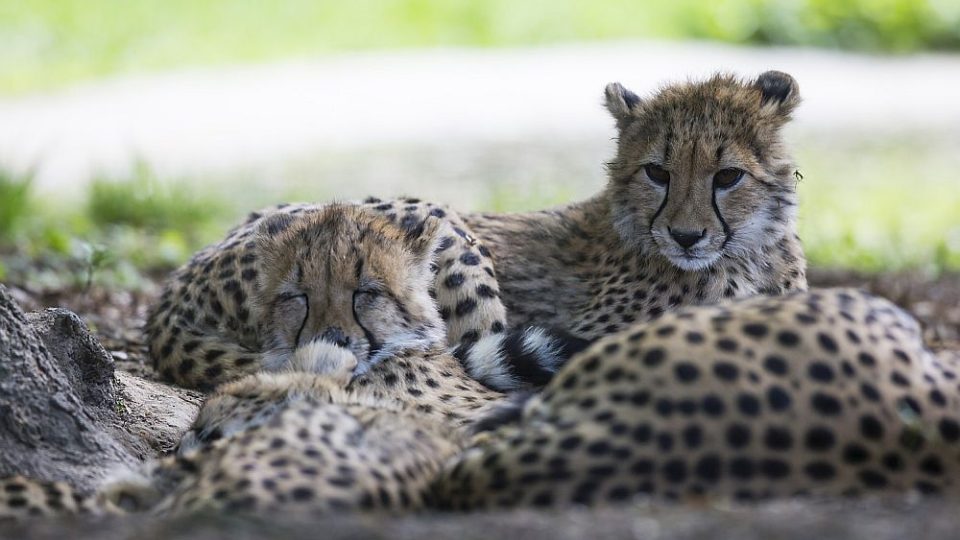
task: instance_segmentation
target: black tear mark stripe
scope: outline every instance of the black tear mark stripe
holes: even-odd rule
[[[364,259],[361,257],[359,257],[356,262],[355,267],[355,276],[358,282],[361,280],[362,273],[364,266]]]
[[[649,233],[653,236],[653,227],[656,220],[664,209],[668,200],[670,190],[671,182],[669,181],[665,187],[665,193],[661,203],[656,211],[650,220],[648,225]]]
[[[382,348],[382,344],[378,341],[376,339],[372,332],[364,326],[359,317],[356,308],[356,297],[358,292],[354,291],[352,296],[351,307],[351,311],[354,319],[358,326],[361,328],[368,343],[368,358],[373,356]]]
[[[669,163],[670,157],[670,151],[672,143],[673,135],[673,131],[672,126],[668,130],[667,135],[665,139],[663,155],[663,161],[662,165],[666,167]]]
[[[717,189],[714,187],[712,191],[711,201],[713,209],[724,230],[725,237],[720,249],[723,250],[731,239],[732,235],[732,232],[728,224],[720,212],[716,199]]]
[[[655,221],[663,211],[667,202],[672,182],[668,182],[665,188],[666,192],[660,205],[650,220],[648,226],[648,231],[652,236],[653,232],[653,226]],[[665,145],[663,155],[663,165],[668,165],[669,161],[669,154],[673,136],[672,128],[670,128],[665,139]]]
[[[305,315],[298,330],[295,340],[294,345],[296,347],[300,345],[301,337],[310,316],[310,303],[308,295],[301,295],[304,297],[305,311]]]

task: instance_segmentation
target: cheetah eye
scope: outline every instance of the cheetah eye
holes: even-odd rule
[[[666,186],[670,180],[670,173],[659,165],[655,164],[648,164],[644,166],[644,168],[646,174],[649,179],[656,184],[662,186]]]
[[[381,289],[375,286],[362,286],[355,291],[355,295],[363,295],[369,298],[375,298],[381,295],[382,293]]]
[[[293,343],[295,345],[300,343],[302,334],[308,320],[310,310],[307,294],[292,292],[288,292],[277,295],[273,311],[273,316],[278,323],[289,326],[291,331],[295,324],[299,324]]]
[[[713,182],[715,187],[720,188],[729,188],[737,184],[742,178],[744,174],[743,170],[735,168],[726,168],[728,169],[723,169],[717,172],[714,176]]]
[[[355,290],[353,296],[353,301],[354,309],[372,307],[377,299],[383,295],[383,291],[379,288],[375,286],[362,286]]]
[[[305,305],[307,302],[307,294],[289,293],[282,293],[277,298],[278,302],[283,303],[294,302],[301,305]]]

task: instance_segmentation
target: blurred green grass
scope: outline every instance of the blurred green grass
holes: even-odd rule
[[[29,177],[0,172],[0,279],[41,289],[73,285],[82,286],[88,280],[118,288],[150,287],[151,280],[183,262],[197,249],[220,238],[250,210],[278,202],[252,188],[256,180],[250,178],[248,190],[234,179],[228,185],[156,178],[148,168],[140,164],[128,179],[97,179],[90,184],[85,207],[60,206],[30,192]],[[960,269],[960,196],[955,171],[960,170],[960,156],[947,144],[918,139],[909,141],[806,142],[800,146],[800,233],[812,266],[845,268],[871,272],[918,269],[931,275]],[[539,209],[575,200],[584,190],[574,178],[536,180],[520,187],[498,182],[483,183],[478,206],[484,211],[519,211]],[[290,200],[328,200],[331,186],[318,184],[314,182],[290,192]],[[248,194],[240,198],[231,195],[242,192]],[[396,193],[375,193],[380,196],[392,196]]]
[[[0,242],[12,239],[22,221],[24,221],[25,215],[28,210],[28,204],[32,179],[32,174],[16,175],[6,171],[0,170]]]
[[[799,228],[810,262],[816,265],[875,271],[917,268],[935,272],[960,269],[960,189],[957,177],[960,160],[955,144],[926,140],[920,136],[914,140],[884,140],[849,144],[806,144],[798,156],[804,178],[798,186],[801,203]]]
[[[348,2],[309,0],[0,0],[0,94],[25,92],[101,76],[167,68],[269,60],[346,50],[450,46],[510,46],[625,38],[710,39],[733,43],[809,45],[873,51],[909,51],[925,49],[960,49],[960,3],[955,0],[719,0],[711,3],[698,0],[524,0],[352,0]]]
[[[121,180],[106,178],[96,178],[90,183],[87,214],[94,225],[100,226],[125,225],[136,228],[156,231],[171,227],[192,237],[199,237],[203,228],[217,217],[223,214],[223,204],[219,198],[209,198],[197,197],[187,182],[160,180],[143,161],[134,165],[132,177]]]
[[[186,260],[192,252],[222,235],[234,217],[221,202],[221,197],[192,187],[185,181],[166,179],[161,181],[145,165],[137,164],[130,175],[124,179],[96,178],[89,184],[85,205],[77,206],[74,198],[53,201],[41,194],[30,192],[30,176],[17,176],[0,170],[0,278],[41,290],[73,286],[89,287],[91,281],[118,289],[136,289],[150,285],[149,276],[168,271]],[[12,192],[16,197],[3,197]]]

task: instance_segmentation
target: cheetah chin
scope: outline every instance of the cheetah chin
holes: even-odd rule
[[[700,272],[708,269],[716,263],[720,258],[719,252],[706,255],[695,255],[683,254],[679,255],[671,254],[665,254],[665,256],[673,265],[682,270],[689,272]]]

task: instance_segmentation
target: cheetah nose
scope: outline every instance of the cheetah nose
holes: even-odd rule
[[[349,337],[338,327],[330,327],[324,331],[321,337],[322,340],[333,344],[340,347],[347,347],[351,341]]]
[[[706,229],[699,232],[693,231],[675,230],[668,228],[669,233],[676,243],[685,249],[692,247],[702,239],[705,235]]]

